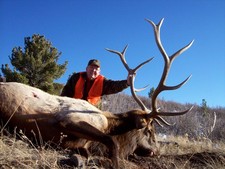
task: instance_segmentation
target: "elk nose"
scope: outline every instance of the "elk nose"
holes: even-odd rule
[[[148,155],[151,157],[158,156],[159,154],[159,150],[158,149],[152,150],[154,149],[150,149]]]

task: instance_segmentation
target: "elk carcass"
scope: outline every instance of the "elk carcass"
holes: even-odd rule
[[[130,69],[125,60],[125,54],[127,47],[121,52],[108,49],[107,50],[116,54],[119,55],[122,62],[130,74],[131,90],[132,95],[137,103],[140,105],[141,109],[132,110],[124,113],[116,114],[108,112],[103,112],[84,100],[70,98],[51,95],[33,87],[18,83],[12,82],[0,83],[0,118],[3,122],[2,130],[7,127],[21,129],[25,135],[31,138],[35,135],[40,140],[52,142],[63,147],[72,149],[81,148],[87,148],[87,141],[95,141],[104,144],[108,149],[110,154],[109,155],[115,168],[118,168],[118,159],[120,153],[124,157],[134,152],[139,147],[144,147],[151,154],[156,152],[155,147],[156,143],[153,122],[156,121],[159,125],[161,121],[165,124],[170,125],[161,116],[173,116],[182,115],[188,112],[190,109],[180,112],[160,112],[157,106],[157,97],[159,93],[165,90],[173,90],[182,86],[189,78],[188,78],[177,86],[166,86],[165,83],[172,61],[179,55],[191,46],[192,42],[169,57],[162,46],[160,39],[160,29],[163,21],[162,19],[157,26],[151,20],[146,20],[154,27],[156,42],[165,62],[164,70],[162,76],[158,85],[154,92],[151,100],[152,104],[151,110],[147,108],[137,96],[134,86],[134,79],[138,69],[151,60],[150,59],[142,63],[133,69]],[[66,135],[67,136],[62,139],[62,135]]]

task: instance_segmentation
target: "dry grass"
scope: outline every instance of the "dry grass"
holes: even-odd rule
[[[160,144],[160,154],[173,155],[179,155],[191,153],[210,152],[225,152],[225,144],[222,142],[216,141],[218,142],[212,142],[210,139],[206,138],[200,138],[197,140],[189,139],[187,135],[185,136],[168,136],[165,138],[158,136],[158,141],[163,143],[165,144]]]
[[[57,165],[57,160],[60,155],[58,152],[52,149],[42,149],[44,148],[39,149],[19,139],[16,139],[16,137],[9,136],[5,136],[1,134],[0,141],[0,168],[57,168],[58,164]]]
[[[204,138],[200,140],[191,140],[187,137],[181,137],[167,136],[167,138],[159,137],[160,145],[159,144],[161,156],[152,158],[148,157],[142,157],[132,156],[127,160],[120,160],[120,168],[133,169],[141,168],[145,169],[149,168],[172,169],[189,169],[193,168],[200,169],[202,168],[207,169],[220,169],[225,168],[225,144],[221,142],[213,143],[209,140]],[[16,135],[12,136],[13,135],[8,136],[1,134],[0,139],[0,168],[42,168],[52,168],[56,169],[65,168],[75,168],[73,165],[73,159],[69,159],[66,151],[57,151],[42,144],[41,148],[37,148],[26,139],[22,138],[24,140],[16,139]],[[78,168],[110,168],[110,161],[102,157],[93,157],[89,158],[87,163],[81,163],[81,166]]]

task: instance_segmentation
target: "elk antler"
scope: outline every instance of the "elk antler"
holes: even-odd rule
[[[157,25],[150,20],[146,19],[153,27],[155,36],[155,38],[158,48],[160,51],[164,59],[165,65],[164,63],[164,68],[162,76],[159,83],[152,96],[152,110],[150,114],[149,113],[149,117],[152,117],[158,119],[164,123],[167,124],[161,116],[173,116],[182,115],[188,112],[193,108],[191,106],[191,108],[181,112],[159,112],[157,106],[157,100],[156,100],[159,93],[165,90],[174,90],[179,88],[183,85],[190,79],[191,75],[182,82],[179,84],[175,86],[169,86],[165,85],[166,80],[169,72],[170,70],[171,65],[175,58],[181,54],[189,48],[193,43],[193,41],[192,41],[187,45],[176,52],[173,55],[169,56],[168,56],[161,43],[160,34],[160,29],[164,19],[161,20]]]
[[[151,61],[154,58],[151,58],[147,60],[144,62],[143,62],[133,69],[130,68],[127,63],[125,58],[125,54],[128,47],[128,46],[127,44],[122,52],[120,52],[106,48],[107,51],[114,53],[118,55],[119,55],[120,58],[123,64],[127,70],[129,75],[130,81],[131,82],[130,87],[132,95],[136,102],[138,103],[142,110],[147,111],[145,112],[149,112],[149,111],[143,103],[136,95],[136,91],[140,91],[145,89],[147,86],[143,88],[139,89],[135,89],[134,86],[134,81],[137,70],[143,66],[145,64]]]
[[[157,87],[153,93],[151,101],[152,103],[152,110],[147,109],[146,107],[141,100],[137,97],[136,92],[137,91],[134,87],[134,83],[135,75],[138,69],[153,59],[153,58],[150,59],[140,64],[134,69],[130,69],[125,59],[125,54],[127,47],[127,45],[122,52],[114,51],[116,50],[106,49],[106,50],[110,52],[114,53],[120,56],[120,58],[123,64],[127,70],[130,76],[131,87],[130,85],[132,95],[141,108],[148,113],[148,118],[152,118],[160,125],[161,125],[159,121],[160,121],[167,125],[171,125],[160,116],[175,116],[182,115],[188,112],[192,109],[192,107],[184,111],[178,112],[160,112],[158,107],[157,109],[157,98],[160,93],[165,90],[174,90],[179,88],[183,85],[190,79],[191,75],[182,82],[179,84],[175,86],[169,86],[165,85],[165,84],[171,65],[175,58],[181,54],[189,48],[193,43],[193,41],[192,41],[187,45],[176,52],[172,55],[168,56],[161,43],[160,34],[160,29],[164,19],[161,20],[157,25],[153,22],[151,20],[145,19],[153,26],[155,37],[155,38],[158,48],[160,51],[163,57],[165,62],[163,71],[162,76],[159,83]]]

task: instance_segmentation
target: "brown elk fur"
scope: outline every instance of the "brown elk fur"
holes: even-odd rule
[[[151,156],[153,152],[156,156],[159,152],[158,151],[158,145],[155,137],[155,133],[154,126],[150,125],[138,130],[133,130],[121,135],[117,135],[112,137],[119,143],[119,157],[127,159],[129,155],[133,155],[135,153],[142,156]],[[91,145],[88,146],[91,152],[94,152],[94,154],[101,155],[107,155],[107,149],[101,143],[91,142]]]
[[[58,145],[59,143],[62,147],[74,149],[81,147],[86,148],[88,141],[96,141],[105,145],[109,150],[112,161],[115,167],[119,166],[117,157],[125,157],[133,153],[136,148],[140,145],[147,149],[152,150],[151,144],[155,144],[154,132],[150,123],[145,120],[146,112],[139,110],[133,110],[129,112],[118,114],[113,114],[109,112],[103,112],[87,102],[83,100],[57,96],[51,95],[36,88],[19,83],[9,82],[7,83],[0,83],[0,117],[3,122],[3,128],[8,127],[22,129],[26,136],[32,138],[34,132],[38,138],[44,141],[50,141]],[[66,135],[66,137],[62,139],[62,134]],[[150,131],[152,135],[148,135]]]

